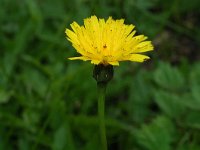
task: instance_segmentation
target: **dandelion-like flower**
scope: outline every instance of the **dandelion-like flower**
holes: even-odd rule
[[[110,16],[106,21],[103,19],[99,19],[95,16],[90,16],[92,17],[84,19],[84,25],[82,26],[78,25],[75,21],[71,25],[72,30],[66,29],[65,33],[67,34],[67,39],[71,42],[73,46],[81,56],[69,58],[71,60],[75,60],[79,59],[85,61],[90,60],[92,64],[99,65],[99,64],[108,65],[119,65],[119,61],[129,61],[142,62],[150,58],[149,57],[141,54],[141,53],[153,50],[153,46],[150,41],[146,41],[147,37],[143,35],[139,35],[135,36],[136,31],[134,29],[134,25],[124,25],[124,19],[114,20]]]

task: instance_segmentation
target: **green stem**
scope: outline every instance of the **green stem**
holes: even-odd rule
[[[98,95],[99,93],[98,102],[98,111],[99,121],[100,131],[100,135],[102,146],[102,150],[107,150],[107,141],[106,136],[105,121],[104,117],[105,107],[105,98],[106,88],[106,84],[102,83],[99,83],[97,84],[98,88]]]

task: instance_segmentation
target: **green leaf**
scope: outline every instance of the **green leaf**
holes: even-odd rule
[[[182,74],[181,73],[177,68],[171,66],[167,63],[161,62],[156,70],[155,69],[154,76],[154,81],[160,86],[164,88],[171,89],[171,90],[180,89],[184,87],[185,85],[185,81]]]
[[[39,96],[44,97],[46,93],[48,86],[48,80],[49,79],[45,78],[44,74],[43,74],[37,70],[36,69],[26,68],[26,70],[21,77],[23,81],[23,83],[27,88],[29,90],[32,92],[36,92]]]
[[[186,143],[188,144],[184,144],[179,148],[176,150],[199,150],[200,148],[199,144],[197,143]]]
[[[200,129],[200,118],[199,120],[200,116],[200,113],[197,111],[190,111],[190,113],[187,113],[184,118],[182,122],[180,123],[184,123],[184,125],[188,126],[193,128]]]
[[[167,115],[171,117],[175,118],[181,115],[185,112],[185,107],[182,102],[183,98],[172,93],[165,92],[161,90],[158,90],[154,92],[154,94],[155,100],[160,109]]]
[[[143,125],[141,129],[136,132],[136,137],[139,144],[146,150],[171,150],[171,143],[173,142],[174,138],[173,139],[174,131],[174,127],[172,121],[167,118],[163,116],[159,116],[161,117],[157,117],[152,123],[145,125]]]
[[[53,144],[53,150],[65,150],[63,149],[75,150],[75,149],[71,133],[70,128],[70,126],[66,123],[62,125],[55,131],[55,132]]]
[[[191,91],[187,91],[189,92],[183,94],[181,100],[181,104],[185,105],[184,106],[193,110],[200,110],[200,98],[199,100],[200,96],[200,91],[199,93],[200,89],[200,86],[192,86],[190,90]]]
[[[0,88],[0,105],[2,103],[6,103],[11,99],[9,98],[13,95],[13,91],[9,91],[11,92],[7,91],[9,92],[2,90]]]
[[[142,70],[133,78],[131,84],[129,79],[128,85],[130,85],[130,89],[129,96],[128,104],[126,104],[127,109],[129,112],[131,116],[130,117],[135,121],[139,123],[142,123],[149,115],[150,114],[149,105],[151,102],[151,95],[153,91],[153,87],[149,83],[150,79],[149,81],[148,77],[153,74],[150,74],[146,71]]]
[[[191,85],[192,86],[196,86],[200,85],[200,63],[196,63],[191,69],[191,72],[189,78],[189,82]]]

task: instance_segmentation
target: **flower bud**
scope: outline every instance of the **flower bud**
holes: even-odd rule
[[[102,64],[98,65],[95,65],[94,68],[93,72],[93,76],[97,82],[97,84],[107,84],[113,77],[114,72],[113,67],[112,65],[106,65],[106,66]]]

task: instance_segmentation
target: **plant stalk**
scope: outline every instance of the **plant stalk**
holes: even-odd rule
[[[102,146],[102,150],[107,150],[107,144],[106,133],[105,120],[104,116],[105,108],[105,100],[106,88],[107,84],[105,83],[99,83],[97,84],[98,92],[98,96],[99,94],[98,101],[98,111],[99,123],[100,131],[100,135]]]

